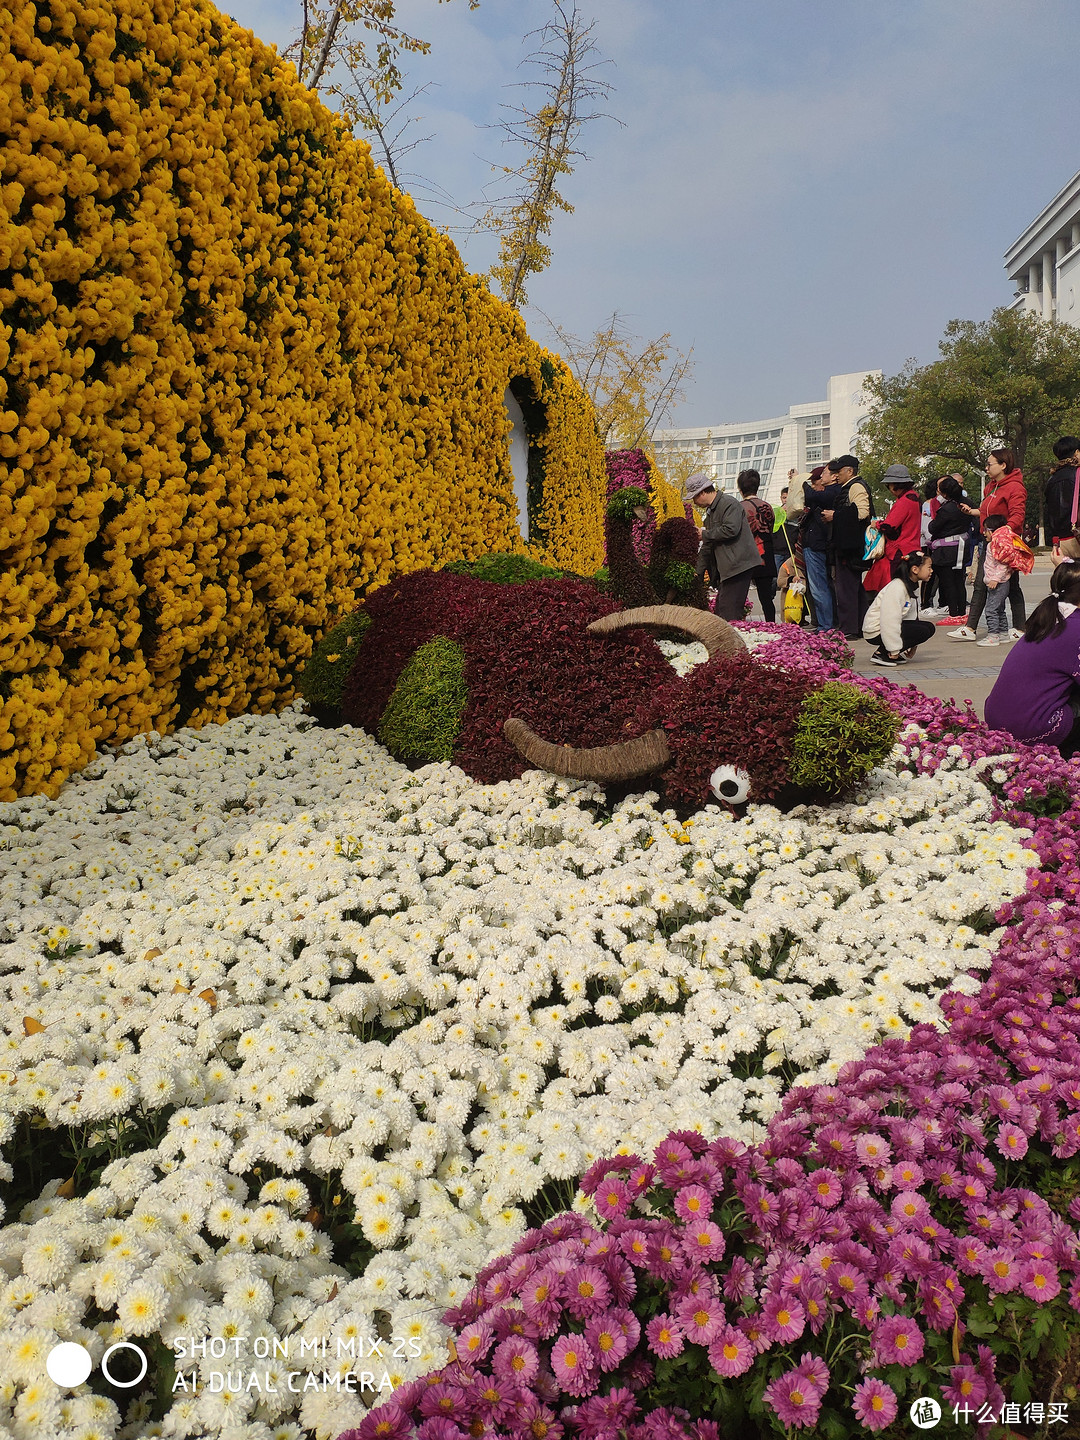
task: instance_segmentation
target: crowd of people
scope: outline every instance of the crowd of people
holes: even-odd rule
[[[834,629],[872,644],[872,664],[891,669],[909,663],[941,624],[950,639],[991,646],[1015,644],[987,701],[986,720],[1024,740],[1056,744],[1068,756],[1080,747],[1080,438],[1065,435],[1054,444],[1056,463],[1046,489],[1045,516],[1055,564],[1050,593],[1028,620],[1020,577],[1033,568],[1034,555],[1025,538],[1026,486],[1013,454],[1006,446],[992,449],[985,462],[985,482],[976,505],[957,472],[927,481],[921,494],[905,464],[890,464],[881,480],[891,499],[883,515],[876,515],[871,487],[860,477],[858,457],[843,454],[801,476],[792,470],[775,509],[760,497],[761,475],[750,468],[737,476],[738,495],[718,491],[710,476],[699,472],[687,481],[686,496],[704,513],[697,571],[715,589],[714,612],[728,620],[744,619],[753,585],[765,620],[775,622],[779,602],[783,619],[815,629]]]

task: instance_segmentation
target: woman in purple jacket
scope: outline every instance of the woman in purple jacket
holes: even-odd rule
[[[1066,759],[1072,757],[1080,748],[1080,562],[1065,562],[1056,568],[1051,579],[1051,595],[1041,602],[1027,622],[1023,638],[1006,657],[984,707],[985,720],[992,728],[1006,731],[1022,742],[1056,745]]]

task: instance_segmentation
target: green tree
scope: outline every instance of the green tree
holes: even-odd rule
[[[947,325],[937,361],[921,366],[910,359],[898,374],[866,382],[872,408],[860,434],[868,477],[876,478],[888,463],[903,462],[917,474],[982,470],[989,449],[1008,445],[1024,472],[1029,492],[1029,519],[1041,518],[1043,484],[1052,462],[1051,442],[1062,433],[1075,432],[1080,424],[1080,330],[1066,324],[1046,321],[1035,315],[1002,306],[983,322],[953,320]]]

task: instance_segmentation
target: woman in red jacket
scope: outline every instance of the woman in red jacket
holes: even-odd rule
[[[922,516],[920,499],[909,471],[905,465],[897,463],[889,466],[882,478],[882,484],[889,490],[893,503],[884,518],[869,522],[878,529],[885,540],[884,556],[871,567],[864,578],[864,588],[871,594],[881,590],[890,580],[891,567],[904,555],[916,552],[920,549]]]
[[[1027,494],[1021,471],[1016,467],[1014,455],[1010,449],[1002,447],[990,451],[985,468],[986,480],[982,500],[978,510],[970,506],[961,507],[969,516],[978,517],[981,525],[989,516],[1000,515],[1017,535],[1022,535],[1027,501]],[[947,638],[975,641],[987,594],[983,574],[986,545],[980,542],[977,554],[976,569],[966,625],[951,630]],[[1007,633],[1010,640],[1020,639],[1026,619],[1026,607],[1021,588],[1020,571],[1013,571],[1010,578],[1008,598],[1012,616],[1012,629]]]

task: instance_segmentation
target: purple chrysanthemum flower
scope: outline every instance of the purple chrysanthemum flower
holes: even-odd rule
[[[652,1352],[664,1359],[672,1358],[680,1353],[684,1349],[685,1339],[681,1326],[675,1318],[666,1314],[661,1314],[650,1321],[646,1328],[647,1341]]]
[[[894,1421],[898,1412],[898,1401],[895,1393],[887,1384],[876,1378],[870,1378],[855,1387],[853,1399],[853,1409],[861,1424],[869,1430],[876,1431],[884,1429]]]
[[[720,1329],[709,1344],[708,1353],[710,1363],[716,1373],[726,1378],[734,1378],[746,1372],[754,1362],[756,1351],[754,1346],[739,1328],[726,1323]]]
[[[804,1428],[815,1424],[820,1412],[821,1396],[799,1370],[791,1370],[767,1385],[763,1395],[764,1400],[775,1412],[782,1425],[789,1428]]]
[[[551,1350],[551,1366],[556,1382],[565,1393],[576,1396],[586,1395],[595,1385],[596,1371],[595,1356],[582,1335],[559,1336]]]
[[[915,1364],[921,1357],[924,1350],[924,1337],[918,1325],[906,1315],[894,1315],[881,1321],[873,1333],[874,1350],[881,1364]]]

